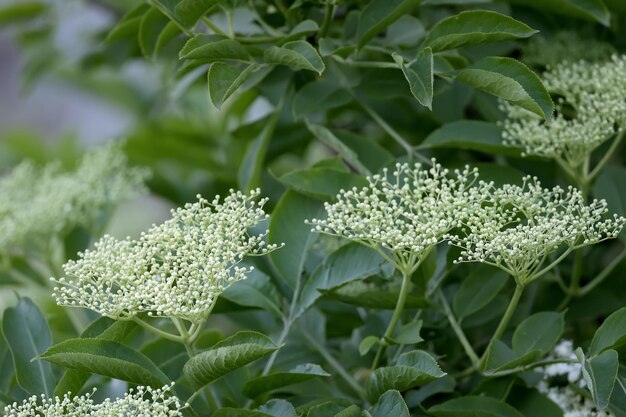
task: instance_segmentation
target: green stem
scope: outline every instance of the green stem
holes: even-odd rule
[[[504,333],[516,309],[522,295],[525,287],[523,285],[517,284],[515,290],[507,308],[490,341],[487,349],[483,354],[479,362],[479,369],[483,366],[486,359],[487,352],[489,351],[489,347],[495,340],[499,340]]]
[[[626,131],[622,130],[617,136],[614,140],[610,147],[598,163],[587,177],[588,182],[592,182],[600,173],[606,164],[610,159],[616,150],[623,138]]]
[[[402,271],[402,283],[396,306],[394,312],[385,332],[382,340],[379,346],[372,365],[372,369],[374,370],[378,367],[386,346],[386,340],[392,337],[396,327],[401,317],[409,293],[410,283],[410,275],[407,271]]]
[[[395,69],[400,69],[399,65],[394,62],[369,61],[356,61],[344,58],[338,55],[332,55],[331,58],[340,63],[346,65],[354,67],[369,68]]]
[[[370,117],[390,136],[402,147],[404,148],[407,154],[411,159],[414,152],[413,147],[394,129],[377,113],[362,100],[357,101]]]
[[[275,0],[274,2],[277,8],[286,19],[288,14],[288,9],[285,5],[283,1],[284,0]]]
[[[324,18],[320,29],[317,35],[317,39],[325,37],[330,27],[335,11],[335,4],[328,0],[325,6]]]
[[[559,359],[550,359],[537,362],[501,371],[490,373],[486,373],[486,376],[491,377],[496,377],[508,375],[517,373],[523,371],[525,371],[539,367],[555,364],[565,363],[572,364],[577,363],[581,363],[576,359],[561,358]]]
[[[177,335],[164,331],[153,326],[147,323],[141,319],[135,316],[134,316],[129,319],[138,324],[145,329],[157,335],[166,339],[174,341],[179,343],[183,343],[185,342],[182,336]]]
[[[224,36],[229,36],[216,25],[207,17],[205,16],[206,17],[202,17],[202,22],[212,31],[216,34]]]
[[[626,246],[597,276],[584,286],[580,290],[577,295],[582,297],[586,295],[590,292],[608,277],[613,270],[619,265],[626,255]]]
[[[176,318],[172,318],[172,320],[179,331],[189,358],[196,356],[198,352],[193,341],[189,339],[189,333],[186,328],[184,324],[180,319]],[[205,397],[208,403],[211,410],[215,411],[219,409],[220,407],[217,402],[216,397],[210,386],[205,386],[190,396],[190,400],[200,393],[201,392],[205,392]]]
[[[571,252],[573,250],[569,249],[568,249],[562,254],[554,261],[547,266],[536,273],[532,275],[529,281],[530,282],[535,280],[542,276],[551,270],[567,257]]]
[[[507,308],[504,315],[501,320],[493,336],[491,341],[500,339],[504,333],[513,315],[523,293],[525,287],[521,285],[517,285]]]
[[[230,10],[226,10],[226,14],[228,23],[228,37],[232,39],[235,37],[234,31],[233,20],[233,15],[231,11]]]
[[[474,368],[477,367],[480,360],[478,356],[469,342],[460,325],[455,318],[454,315],[441,290],[437,290],[445,313],[456,335],[464,349],[467,355],[470,359]]]
[[[193,34],[179,22],[177,18],[164,6],[158,1],[151,0],[147,0],[147,3],[153,7],[158,10],[170,20],[187,36],[191,37]]]
[[[344,380],[353,390],[363,402],[367,401],[363,388],[358,383],[346,370],[327,350],[325,346],[321,344],[307,332],[302,329],[302,333],[313,348],[317,350],[326,361]]]

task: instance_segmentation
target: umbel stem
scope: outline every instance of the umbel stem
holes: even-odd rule
[[[409,293],[410,283],[410,273],[402,270],[402,283],[396,306],[394,312],[382,339],[372,364],[372,369],[376,369],[378,366],[385,350],[387,339],[391,338],[400,319]]]

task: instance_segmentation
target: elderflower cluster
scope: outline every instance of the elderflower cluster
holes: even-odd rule
[[[551,67],[566,61],[572,62],[582,60],[597,62],[598,61],[604,61],[615,52],[615,48],[609,43],[598,40],[588,36],[581,36],[577,31],[561,31],[548,38],[541,36],[532,36],[522,48],[523,61],[529,65],[539,67]]]
[[[424,167],[420,164],[396,164],[395,171],[391,174],[385,169],[382,174],[368,177],[369,185],[359,189],[341,190],[336,202],[325,204],[327,219],[313,219],[309,222],[315,226],[314,231],[337,236],[360,242],[384,253],[389,252],[393,257],[392,261],[398,269],[409,271],[452,229],[461,225],[462,221],[478,208],[480,197],[480,187],[472,187],[478,175],[477,170],[466,167],[462,170],[449,171],[433,160],[433,167]]]
[[[506,145],[524,148],[525,154],[536,155],[552,158],[574,170],[581,166],[589,155],[598,147],[615,135],[622,132],[626,119],[626,56],[614,55],[610,61],[593,63],[588,61],[564,62],[550,69],[543,74],[544,83],[549,91],[560,98],[557,102],[557,113],[552,121],[546,122],[534,114],[506,103],[501,104],[503,109],[509,117],[503,123],[503,141]]]
[[[247,195],[232,190],[222,202],[218,196],[211,202],[199,196],[198,201],[172,211],[172,218],[159,225],[155,225],[135,240],[128,238],[121,240],[106,236],[96,243],[95,248],[79,254],[79,259],[63,265],[66,277],[52,280],[58,284],[53,295],[59,305],[89,308],[113,319],[131,317],[141,312],[146,312],[150,315],[185,319],[193,323],[202,322],[210,312],[216,298],[232,283],[244,279],[252,268],[237,266],[245,255],[262,255],[276,249],[278,245],[267,245],[264,240],[266,232],[259,235],[249,235],[248,230],[269,217],[262,208],[267,199],[255,200],[261,192],[257,189]]]
[[[124,396],[113,401],[107,399],[99,404],[95,404],[91,397],[96,392],[95,388],[92,393],[81,396],[70,397],[68,393],[62,398],[57,397],[51,398],[33,396],[25,400],[21,404],[15,403],[4,408],[4,416],[9,417],[118,417],[122,416],[133,417],[183,417],[182,409],[186,406],[176,397],[171,394],[172,384],[159,389],[148,387],[138,386],[135,390],[131,389]]]
[[[79,225],[88,226],[99,220],[103,211],[116,205],[133,194],[143,189],[143,183],[147,176],[146,169],[128,167],[126,159],[119,145],[110,145],[87,153],[74,171],[64,172],[58,164],[51,164],[40,169],[30,162],[24,162],[16,167],[10,174],[0,178],[0,252],[11,251],[21,248],[38,239],[46,239]]]
[[[462,234],[449,236],[451,244],[461,248],[460,256],[456,262],[484,262],[501,268],[513,276],[521,283],[528,282],[541,272],[540,268],[551,253],[562,247],[570,250],[617,237],[626,220],[616,215],[608,219],[603,218],[607,211],[607,206],[605,200],[595,200],[587,206],[580,191],[571,187],[566,190],[559,187],[551,189],[543,188],[536,178],[527,176],[521,186],[508,184],[492,190],[482,209],[477,211],[467,221]]]
[[[555,363],[538,370],[543,371],[543,379],[538,386],[538,390],[545,395],[562,409],[565,417],[614,417],[610,411],[606,410],[599,410],[588,396],[584,396],[582,390],[586,387],[586,383],[582,376],[582,365],[579,363]],[[572,342],[568,340],[564,340],[557,345],[547,359],[552,360],[564,359],[569,360],[576,360]],[[551,382],[560,378],[565,377],[566,381],[566,385],[557,385]]]

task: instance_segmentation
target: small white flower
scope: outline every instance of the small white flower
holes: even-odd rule
[[[411,272],[435,245],[441,242],[446,234],[452,229],[459,226],[466,217],[479,206],[481,188],[473,186],[478,175],[477,170],[466,167],[462,170],[449,171],[433,160],[433,167],[397,163],[395,171],[389,174],[386,168],[381,175],[376,175],[367,178],[369,185],[360,189],[342,190],[337,197],[337,202],[325,204],[327,219],[313,219],[309,222],[315,226],[314,231],[341,237],[362,243],[379,251],[391,261],[395,267],[406,272]]]
[[[80,254],[78,260],[68,262],[64,267],[66,278],[51,279],[58,284],[53,295],[59,305],[85,307],[115,319],[132,317],[141,312],[146,312],[150,315],[184,319],[197,324],[205,320],[218,296],[232,283],[243,279],[252,268],[236,266],[246,255],[262,255],[274,250],[278,245],[265,245],[264,238],[267,232],[257,235],[249,235],[248,230],[269,217],[262,209],[267,199],[255,200],[261,191],[255,190],[248,195],[232,191],[222,202],[218,196],[211,202],[199,196],[197,202],[172,211],[172,218],[159,225],[155,225],[137,239],[118,240],[106,235],[93,248]]]
[[[14,250],[33,243],[39,239],[46,240],[79,225],[87,227],[98,221],[105,210],[112,208],[136,192],[143,190],[143,183],[147,176],[146,169],[129,167],[120,146],[113,144],[87,153],[75,171],[64,172],[57,163],[40,168],[29,162],[25,162],[19,165],[9,174],[0,179],[0,252]]]
[[[537,371],[543,372],[544,379],[537,387],[539,391],[543,393],[563,410],[565,417],[615,417],[607,410],[600,410],[596,408],[592,400],[586,396],[582,395],[583,391],[578,390],[586,386],[584,379],[582,377],[582,368],[580,363],[556,363],[547,366],[542,369],[537,367]],[[572,360],[576,360],[576,356],[573,349],[573,343],[568,340],[562,340],[547,357],[548,360],[557,360],[561,359]],[[560,376],[565,376],[569,384],[564,386],[559,385],[555,386],[550,385],[551,380]]]
[[[95,404],[91,398],[96,390],[94,389],[92,393],[81,396],[70,397],[68,393],[62,398],[57,397],[51,398],[32,396],[21,403],[15,403],[4,408],[4,416],[9,417],[119,417],[123,416],[134,417],[183,417],[182,409],[187,406],[181,403],[179,399],[171,394],[172,384],[159,389],[148,387],[139,386],[135,389],[131,389],[124,397],[113,400],[107,399],[99,404]]]
[[[508,145],[522,148],[526,154],[543,156],[554,159],[574,172],[578,171],[588,156],[602,144],[623,130],[626,118],[626,56],[614,55],[608,62],[566,61],[551,68],[543,74],[543,81],[549,91],[560,98],[557,102],[557,113],[552,121],[547,122],[527,111],[506,103],[502,103],[502,107],[508,114],[508,119],[503,122],[503,142]]]
[[[520,283],[527,283],[540,274],[542,266],[551,254],[559,249],[571,250],[617,237],[626,221],[623,217],[604,218],[607,209],[605,200],[595,200],[589,204],[585,203],[581,192],[571,187],[566,190],[556,186],[552,189],[543,188],[536,178],[528,176],[524,178],[522,186],[507,184],[500,188],[494,188],[480,210],[474,211],[474,215],[466,221],[465,234],[448,236],[451,244],[462,249],[457,262],[484,262],[503,269],[513,276]]]

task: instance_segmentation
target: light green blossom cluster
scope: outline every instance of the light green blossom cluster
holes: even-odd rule
[[[0,178],[0,252],[15,251],[38,239],[46,239],[79,225],[88,226],[98,221],[106,208],[110,208],[142,189],[148,172],[144,169],[128,167],[126,158],[119,145],[112,144],[87,153],[74,171],[63,171],[57,163],[40,168],[29,162],[24,162],[16,167],[10,174]]]
[[[566,62],[557,65],[543,74],[544,83],[550,92],[560,98],[557,103],[557,113],[552,121],[546,122],[537,116],[508,104],[502,104],[503,108],[508,114],[508,119],[503,122],[503,142],[508,145],[524,148],[525,154],[544,156],[554,159],[574,176],[580,171],[591,153],[598,147],[617,134],[622,134],[626,117],[626,56],[614,55],[609,61],[594,63],[586,61]]]
[[[62,398],[57,397],[51,398],[33,396],[25,400],[21,404],[15,403],[4,408],[4,416],[9,417],[143,417],[183,417],[182,409],[185,407],[178,398],[170,394],[172,386],[168,385],[160,389],[140,386],[135,389],[131,389],[124,396],[113,401],[106,399],[103,403],[95,404],[92,398],[94,391],[90,394],[72,397],[67,394]]]
[[[439,243],[450,230],[461,225],[463,220],[479,207],[480,195],[480,188],[473,186],[478,174],[477,170],[466,167],[462,170],[449,171],[433,160],[433,167],[426,167],[421,165],[397,164],[391,176],[386,169],[379,175],[368,177],[369,185],[361,189],[341,190],[336,202],[324,204],[327,214],[326,219],[313,219],[309,222],[315,225],[314,231],[337,236],[360,242],[377,250],[401,271],[412,272],[433,247]]]
[[[615,52],[615,48],[609,43],[598,40],[588,36],[581,36],[577,31],[560,31],[550,37],[538,36],[532,36],[522,48],[522,53],[523,61],[532,66],[543,67],[552,67],[566,61],[573,62],[581,60],[592,61],[605,61]]]
[[[53,295],[59,305],[87,308],[114,319],[131,318],[141,312],[146,312],[150,315],[188,320],[193,324],[202,323],[210,312],[217,297],[232,283],[243,279],[252,268],[237,266],[243,257],[249,255],[262,255],[276,249],[278,245],[266,245],[264,239],[267,231],[258,235],[249,235],[248,230],[269,217],[262,208],[267,199],[255,200],[261,192],[257,189],[247,195],[232,191],[222,202],[218,196],[211,202],[199,196],[198,201],[172,211],[172,218],[159,225],[154,225],[137,239],[128,238],[121,240],[106,236],[96,243],[95,248],[79,254],[79,259],[64,265],[66,277],[52,280],[58,284]]]
[[[519,284],[524,284],[538,277],[551,268],[552,264],[541,269],[550,254],[563,247],[566,251],[554,262],[557,263],[573,250],[608,239],[615,238],[624,226],[626,219],[616,215],[606,220],[607,206],[604,200],[595,200],[590,204],[586,204],[581,191],[570,187],[566,190],[559,187],[550,189],[544,188],[536,178],[525,177],[522,186],[508,185],[493,189],[481,209],[473,212],[474,215],[467,220],[464,228],[465,234],[449,235],[450,244],[461,248],[460,256],[456,262],[477,262],[486,263],[503,269],[513,276]]]

